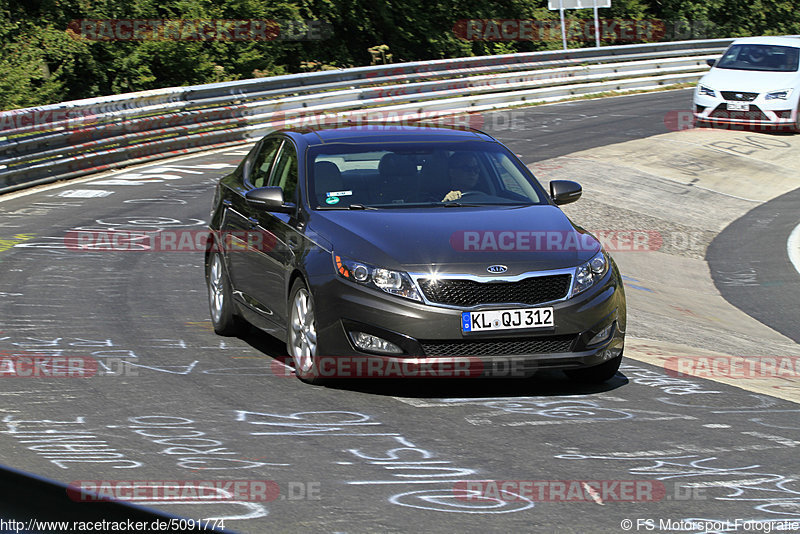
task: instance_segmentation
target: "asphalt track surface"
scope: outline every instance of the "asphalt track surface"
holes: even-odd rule
[[[707,257],[715,283],[726,300],[800,344],[800,324],[797,313],[786,313],[787,310],[797,310],[800,302],[800,286],[797,282],[798,273],[786,254],[780,254],[780,243],[786,243],[791,233],[798,223],[798,207],[800,203],[800,190],[795,190],[780,196],[754,209],[724,229],[710,245]]]
[[[201,230],[206,225],[215,181],[240,161],[244,148],[149,165],[97,180],[39,192],[0,203],[0,350],[3,356],[85,356],[101,363],[98,374],[89,378],[0,378],[0,463],[62,481],[271,481],[279,493],[231,502],[163,503],[140,498],[137,502],[193,518],[225,518],[224,527],[237,532],[452,532],[671,532],[698,520],[682,532],[751,531],[738,520],[800,521],[800,467],[796,453],[800,440],[800,408],[794,403],[699,378],[675,378],[659,367],[627,359],[618,375],[602,387],[581,388],[554,371],[528,380],[359,380],[316,388],[288,376],[276,359],[286,353],[281,343],[254,330],[241,338],[220,338],[210,328],[201,252],[78,252],[65,246],[66,233],[74,229]],[[488,119],[483,126],[531,163],[584,149],[667,132],[663,119],[669,111],[688,108],[688,90],[536,107],[524,110],[517,128],[494,127]],[[481,487],[487,498],[471,499],[463,489]],[[474,486],[485,481],[528,481],[522,484]],[[634,494],[623,491],[628,481],[638,481]],[[785,251],[785,241],[774,240],[775,251]]]

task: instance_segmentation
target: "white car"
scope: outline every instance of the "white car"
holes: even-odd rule
[[[693,112],[697,123],[728,124],[744,124],[800,131],[800,117],[798,113],[798,100],[800,96],[800,74],[798,70],[800,54],[800,37],[750,37],[735,40],[718,61],[708,60],[711,70],[700,79],[694,93]]]

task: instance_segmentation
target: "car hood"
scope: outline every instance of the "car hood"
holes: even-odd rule
[[[800,81],[800,74],[796,72],[777,72],[755,71],[714,68],[701,78],[699,83],[718,91],[725,90],[763,93],[765,92],[796,87]]]
[[[502,276],[511,276],[529,271],[558,269],[574,267],[588,261],[600,248],[599,242],[584,230],[574,225],[559,208],[549,205],[507,207],[503,206],[480,207],[361,210],[315,210],[310,226],[312,230],[332,243],[336,254],[382,267],[415,272],[461,273],[488,276],[487,266],[500,264],[508,269]]]

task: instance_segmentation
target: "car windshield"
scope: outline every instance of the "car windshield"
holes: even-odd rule
[[[724,69],[783,72],[794,72],[798,70],[798,58],[800,49],[788,46],[748,44],[732,45],[714,67]]]
[[[408,143],[352,144],[336,143],[312,147],[308,154],[308,186],[310,206],[322,209],[352,209],[426,207],[458,207],[494,205],[527,205],[547,203],[545,192],[532,175],[500,144],[468,141],[449,143]]]

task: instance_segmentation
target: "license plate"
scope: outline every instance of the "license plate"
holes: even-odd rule
[[[749,111],[749,107],[750,107],[749,103],[743,102],[727,102],[727,110],[732,111]]]
[[[462,312],[462,333],[475,332],[550,327],[554,327],[554,315],[552,306],[543,308],[527,308]]]

